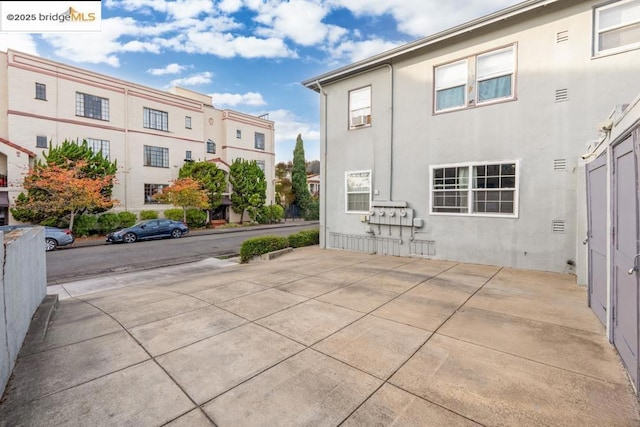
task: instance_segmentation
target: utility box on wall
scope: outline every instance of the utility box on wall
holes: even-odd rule
[[[405,226],[410,227],[413,225],[413,219],[414,213],[412,208],[409,208],[407,202],[381,202],[377,201],[371,203],[371,209],[368,216],[370,224],[383,225]]]

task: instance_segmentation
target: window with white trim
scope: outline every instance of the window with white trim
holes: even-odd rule
[[[625,0],[611,3],[605,5],[594,9],[594,54],[613,52],[626,49],[640,47],[640,0]]]
[[[76,116],[86,117],[105,121],[109,121],[109,99],[103,98],[96,96],[78,92],[76,92]]]
[[[263,160],[257,160],[256,163],[257,165],[263,173],[265,172],[266,162]]]
[[[43,136],[39,135],[37,136],[36,137],[36,148],[48,148],[48,145],[47,136]]]
[[[216,152],[216,146],[215,142],[210,139],[209,138],[206,142],[206,147],[207,153],[215,154]]]
[[[349,213],[366,213],[370,211],[371,191],[371,170],[364,170],[362,171],[346,171],[345,176],[346,212]]]
[[[517,216],[518,185],[518,162],[508,162],[461,164],[430,167],[431,183],[431,214],[456,214],[498,216]]]
[[[434,71],[434,112],[440,112],[471,107],[501,100],[513,99],[515,91],[515,63],[516,51],[515,44],[507,47],[470,57],[436,67]]]
[[[187,129],[191,129],[192,127],[192,122],[191,117],[187,116],[185,116],[185,128]]]
[[[169,113],[144,107],[143,110],[143,127],[153,129],[164,131],[168,131],[168,114]]]
[[[105,159],[109,159],[110,153],[110,141],[97,139],[86,138],[86,143],[87,141],[88,146],[94,153],[101,152]]]
[[[365,126],[371,126],[371,85],[360,89],[353,90],[349,92],[349,128],[352,129]]]

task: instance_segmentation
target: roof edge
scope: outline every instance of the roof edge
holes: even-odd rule
[[[318,83],[329,83],[370,69],[381,65],[401,56],[448,39],[469,31],[485,27],[498,21],[510,18],[532,10],[558,2],[560,0],[527,0],[520,3],[462,24],[400,46],[365,59],[312,78],[302,81],[302,85],[317,92],[321,91]]]

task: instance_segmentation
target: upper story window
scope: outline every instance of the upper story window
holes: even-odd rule
[[[169,168],[169,159],[168,148],[160,147],[149,146],[145,145],[144,148],[143,158],[143,162],[144,166],[158,167]]]
[[[368,171],[349,171],[345,173],[346,213],[369,213],[371,196],[371,170]]]
[[[265,134],[257,132],[255,132],[255,148],[258,149],[264,150],[265,148]]]
[[[110,155],[110,141],[97,139],[86,138],[86,143],[87,141],[88,146],[94,153],[101,152],[104,158],[109,159]]]
[[[442,213],[493,216],[517,216],[518,167],[516,162],[507,162],[503,163],[465,164],[431,167],[431,214],[437,214]]]
[[[46,100],[46,85],[41,83],[35,83],[35,98],[39,100]]]
[[[242,133],[240,129],[237,129],[236,132],[236,137],[237,139],[241,139],[242,135]]]
[[[349,91],[349,128],[351,129],[359,127],[371,125],[371,85],[360,89]]]
[[[599,7],[594,10],[594,53],[597,54],[617,51],[635,47],[640,47],[640,0],[625,0],[615,2]]]
[[[264,174],[265,171],[265,166],[266,164],[264,160],[257,160],[256,163],[257,165]]]
[[[185,161],[192,161],[192,151],[188,150],[186,151],[185,152]]]
[[[109,100],[107,99],[92,95],[76,92],[76,115],[78,116],[90,118],[107,121],[109,120]]]
[[[436,112],[465,108],[492,102],[514,98],[515,86],[515,61],[516,53],[515,44],[508,47],[477,55],[444,65],[435,68],[434,79],[434,108]]]
[[[209,138],[206,142],[206,149],[207,153],[215,154],[216,152],[216,146],[215,142],[210,139]]]
[[[42,136],[38,135],[40,136],[36,136],[36,148],[48,148],[48,143],[47,138],[46,136]]]
[[[187,116],[185,116],[185,127],[186,129],[190,129],[192,128],[191,117]]]
[[[144,107],[143,112],[143,126],[146,128],[160,130],[164,131],[168,131],[168,113]]]

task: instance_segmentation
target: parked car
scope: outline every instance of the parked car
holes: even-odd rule
[[[167,219],[153,219],[139,222],[133,226],[121,229],[108,234],[106,240],[107,242],[116,243],[132,243],[141,240],[164,238],[179,238],[188,233],[189,229],[184,223]]]
[[[73,244],[75,240],[74,235],[71,230],[47,226],[45,227],[45,251],[52,251],[62,246],[67,246]],[[0,226],[0,231],[8,232],[20,228],[37,227],[37,225],[24,225],[10,225]]]

